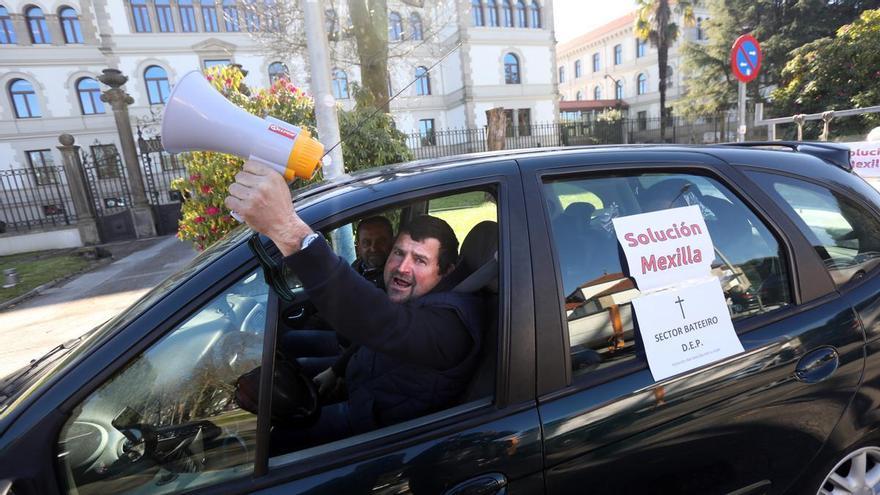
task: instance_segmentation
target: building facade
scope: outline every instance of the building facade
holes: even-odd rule
[[[566,120],[585,117],[608,108],[620,107],[630,118],[660,118],[657,50],[648,42],[638,40],[633,31],[637,13],[633,12],[556,47],[560,97],[565,102],[561,117]],[[686,27],[680,14],[675,18],[680,34],[677,40],[668,51],[667,106],[671,106],[683,93],[684,88],[681,76],[681,47],[686,42],[704,43],[707,39],[703,24],[708,18],[707,7],[694,8],[695,25]]]
[[[269,86],[271,79],[283,74],[297,85],[308,89],[308,71],[305,57],[281,58],[270,53],[260,32],[275,27],[269,0],[264,13],[236,0],[0,0],[0,85],[5,93],[0,98],[0,169],[38,168],[62,163],[57,147],[59,134],[71,133],[87,153],[105,153],[108,144],[120,148],[111,108],[99,98],[105,87],[97,80],[103,68],[117,68],[130,79],[124,88],[134,100],[129,109],[133,123],[154,133],[171,87],[187,72],[219,64],[240,64],[248,73],[245,82],[252,87]],[[552,0],[432,0],[389,0],[389,87],[392,94],[406,87],[390,106],[399,130],[429,134],[443,128],[474,128],[486,125],[485,110],[502,105],[521,123],[554,120],[557,113]],[[359,80],[359,67],[343,63],[341,56],[331,69],[335,97],[344,108],[354,106],[349,85]],[[325,10],[328,30],[339,29],[335,23],[344,23],[348,13]]]

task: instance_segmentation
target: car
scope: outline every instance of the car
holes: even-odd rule
[[[369,432],[307,448],[272,449],[272,432],[279,420],[265,393],[258,397],[258,415],[241,408],[240,381],[248,375],[266,392],[291,377],[269,372],[276,360],[277,340],[321,320],[294,274],[262,269],[280,257],[271,242],[240,226],[121,314],[76,340],[62,345],[0,383],[0,493],[30,494],[155,493],[410,493],[423,494],[508,493],[866,493],[880,485],[880,194],[850,170],[848,150],[830,144],[776,143],[705,146],[615,146],[508,151],[412,162],[344,176],[294,191],[294,204],[301,217],[325,236],[339,256],[352,260],[352,230],[359,219],[382,214],[397,227],[425,212],[448,220],[461,242],[465,281],[477,273],[492,273],[471,288],[485,294],[488,320],[478,367],[464,393],[444,409]],[[637,304],[650,295],[629,267],[614,230],[620,219],[679,208],[699,212],[713,243],[709,269],[740,350],[658,379],[642,329],[653,323]],[[291,398],[304,407],[303,426],[318,411],[307,384]],[[290,301],[279,297],[278,283],[294,294]]]

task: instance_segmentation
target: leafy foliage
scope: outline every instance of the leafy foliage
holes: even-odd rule
[[[821,38],[793,51],[791,59],[782,70],[780,85],[773,94],[776,112],[789,115],[872,106],[880,104],[880,86],[877,82],[880,77],[880,9],[864,11],[859,19],[851,24],[841,27],[833,38]],[[870,114],[857,118],[837,119],[830,128],[834,135],[863,134],[871,127],[880,124],[880,115]],[[817,133],[817,126],[811,126],[812,134]]]
[[[218,240],[237,224],[224,204],[227,191],[237,172],[241,170],[243,160],[234,156],[210,152],[195,152],[186,155],[184,160],[189,176],[172,182],[172,188],[181,192],[186,199],[182,206],[182,215],[178,231],[178,238],[192,242],[199,250],[203,250]],[[366,101],[366,96],[356,89],[357,107],[351,112],[340,111],[340,131],[345,140],[342,145],[347,172],[408,160],[411,156],[405,142],[405,135],[396,129],[390,115],[383,113],[373,114],[374,108],[360,105],[361,100]],[[244,73],[234,65],[207,69],[205,73],[210,83],[229,100],[252,114],[260,116],[268,115],[309,130],[317,136],[313,99],[303,91],[284,79],[279,79],[270,87],[253,91],[243,84]],[[320,171],[312,181],[321,179]],[[336,143],[323,143],[328,147]]]

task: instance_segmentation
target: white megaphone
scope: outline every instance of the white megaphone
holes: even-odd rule
[[[161,132],[161,141],[165,150],[172,153],[195,151],[209,151],[225,153],[260,162],[274,169],[290,183],[297,177],[310,179],[320,166],[324,146],[310,135],[309,131],[271,117],[260,119],[231,103],[212,87],[198,70],[187,74],[175,85],[165,106]]]

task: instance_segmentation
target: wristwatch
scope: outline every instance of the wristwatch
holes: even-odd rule
[[[300,250],[304,250],[305,249],[315,240],[319,237],[319,233],[314,232],[304,237],[301,242],[301,246]]]

